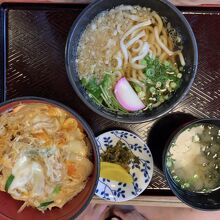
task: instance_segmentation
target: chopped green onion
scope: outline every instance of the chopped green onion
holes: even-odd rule
[[[153,94],[155,94],[156,90],[155,87],[150,87],[149,91]]]
[[[177,78],[182,78],[182,74],[180,73],[178,73],[177,76]]]
[[[49,201],[41,203],[39,207],[37,208],[45,208],[49,205],[53,203],[55,201]]]
[[[179,71],[183,71],[183,66],[180,66],[179,69]]]
[[[171,88],[174,89],[178,86],[177,85],[175,82],[171,82],[170,85]]]
[[[15,176],[11,174],[8,178],[5,185],[5,191],[8,192],[9,188],[13,181],[15,177],[13,177]]]
[[[165,100],[168,100],[169,98],[168,94],[167,96],[166,94],[164,97]]]
[[[152,85],[153,85],[153,81],[150,79],[146,79],[146,83]]]
[[[169,169],[172,165],[172,163],[169,159],[166,163],[166,164]]]
[[[185,183],[183,184],[184,188],[189,188],[190,186],[190,184],[189,183]]]
[[[168,168],[172,167],[175,160],[170,157],[167,157],[166,164]]]
[[[159,81],[157,82],[156,83],[156,88],[160,88],[162,85],[163,84]]]
[[[165,101],[164,97],[163,96],[159,96],[159,102],[162,103]]]
[[[155,74],[155,70],[152,68],[150,68],[146,70],[146,75],[150,77],[154,76]]]
[[[58,194],[61,190],[61,186],[59,185],[57,185],[54,189],[52,193],[54,194]]]
[[[181,181],[179,177],[180,176],[174,175],[173,178],[175,181],[176,182],[180,182]],[[176,172],[173,170],[170,172],[173,174]]]

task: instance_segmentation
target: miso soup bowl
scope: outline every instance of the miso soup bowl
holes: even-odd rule
[[[193,192],[186,189],[182,189],[174,180],[166,164],[166,156],[172,144],[177,137],[186,129],[201,123],[204,124],[206,123],[218,126],[220,129],[220,119],[216,119],[212,118],[214,119],[198,119],[185,125],[180,128],[177,129],[170,137],[164,150],[163,157],[163,170],[167,181],[170,188],[175,195],[184,203],[193,208],[199,209],[202,210],[219,210],[220,208],[220,187],[217,189],[213,191],[207,193],[199,192]]]
[[[78,114],[74,111],[68,107],[58,102],[51,100],[43,98],[35,97],[23,97],[19,98],[16,98],[0,104],[0,114],[13,108],[21,103],[26,104],[38,103],[42,103],[54,106],[62,109],[67,112],[75,118],[83,129],[89,140],[92,150],[92,161],[94,165],[94,169],[92,175],[88,179],[88,181],[85,187],[79,194],[74,197],[61,208],[52,208],[50,211],[48,210],[43,213],[31,207],[27,207],[20,213],[16,213],[23,203],[24,202],[13,199],[9,194],[4,192],[0,192],[0,219],[21,220],[60,220],[75,219],[87,206],[91,200],[95,192],[99,177],[99,161],[98,150],[95,138],[93,133],[91,129],[84,119]]]
[[[75,21],[70,29],[66,45],[65,57],[66,61],[66,68],[69,80],[75,92],[88,108],[100,115],[111,120],[128,123],[138,123],[153,120],[167,113],[175,107],[186,95],[188,93],[196,74],[198,61],[198,55],[197,44],[192,30],[188,22],[179,10],[172,4],[165,0],[115,0],[97,0],[85,8]],[[77,49],[81,36],[88,24],[94,19],[96,15],[106,10],[109,10],[122,4],[125,5],[138,5],[144,7],[148,7],[159,13],[159,15],[166,17],[173,27],[181,36],[183,43],[183,53],[186,63],[185,73],[183,75],[183,81],[180,87],[173,95],[170,99],[151,111],[146,111],[139,113],[133,113],[125,114],[113,112],[101,106],[99,106],[92,101],[81,84],[78,74],[76,61],[77,57]]]

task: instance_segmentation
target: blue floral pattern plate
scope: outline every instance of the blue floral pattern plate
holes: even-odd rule
[[[142,193],[146,189],[150,182],[152,177],[153,171],[153,160],[152,155],[148,147],[138,136],[133,133],[127,131],[121,130],[112,130],[114,131],[109,131],[102,134],[97,137],[96,140],[98,144],[100,154],[104,152],[108,146],[115,146],[119,140],[123,142],[134,154],[135,156],[139,157],[140,163],[141,164],[129,163],[130,170],[130,174],[133,179],[133,184],[128,184],[121,182],[114,181],[110,180],[100,177],[96,191],[96,195],[106,200],[114,202],[121,202],[130,200],[136,197]]]

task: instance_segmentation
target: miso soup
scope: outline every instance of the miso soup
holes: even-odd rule
[[[166,165],[169,170],[171,175],[175,182],[179,185],[184,189],[195,192],[209,192],[214,190],[220,187],[220,127],[212,124],[202,123],[204,124],[199,123],[188,128],[178,135],[172,143],[170,148],[166,156]]]

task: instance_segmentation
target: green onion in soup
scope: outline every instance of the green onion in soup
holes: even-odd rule
[[[171,145],[171,146],[166,156],[166,165],[169,170],[172,177],[175,182],[182,188],[190,191],[197,192],[209,192],[214,190],[220,187],[220,128],[215,125],[205,123],[203,124],[200,123],[188,128],[178,135]]]

